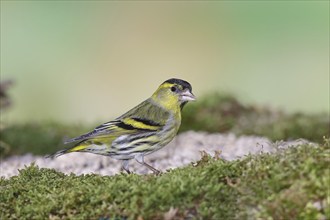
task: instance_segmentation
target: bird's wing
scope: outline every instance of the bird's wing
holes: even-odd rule
[[[65,144],[73,142],[81,141],[93,138],[109,137],[110,136],[114,137],[118,137],[122,135],[131,134],[140,134],[152,132],[156,132],[162,129],[166,122],[169,116],[169,112],[165,111],[160,107],[155,104],[149,99],[148,99],[118,118],[112,121],[107,122],[97,127],[92,131],[78,137],[70,139],[65,141]]]

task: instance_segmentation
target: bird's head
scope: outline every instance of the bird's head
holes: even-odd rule
[[[156,102],[168,109],[177,108],[175,107],[179,106],[182,108],[188,101],[193,101],[197,98],[192,94],[192,88],[190,84],[186,81],[179,79],[172,78],[172,79],[167,80],[161,84],[152,96],[152,99]]]

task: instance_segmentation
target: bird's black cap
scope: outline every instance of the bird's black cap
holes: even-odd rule
[[[191,92],[192,92],[192,88],[190,84],[190,83],[187,82],[187,81],[179,79],[173,78],[170,79],[165,81],[163,84],[166,83],[181,85],[184,88],[182,89],[187,89]]]

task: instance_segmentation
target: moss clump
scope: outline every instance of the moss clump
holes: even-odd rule
[[[8,93],[9,88],[12,86],[13,82],[12,80],[6,80],[4,81],[0,81],[0,114],[1,114],[11,106],[12,102],[12,101],[9,96]],[[0,155],[4,153],[4,152],[8,152],[10,149],[10,145],[3,141],[1,136],[0,141]],[[0,117],[0,134],[2,134],[3,129],[4,131],[5,126],[3,122]]]
[[[201,130],[211,132],[232,132],[238,135],[254,135],[265,136],[273,140],[282,140],[302,138],[317,142],[322,142],[322,137],[330,135],[330,124],[329,115],[325,114],[320,114],[310,115],[298,113],[294,114],[287,114],[283,112],[261,107],[249,105],[244,105],[231,95],[223,95],[215,93],[200,98],[198,102],[187,105],[183,111],[182,123],[180,131],[194,130],[198,131]]]
[[[37,155],[42,155],[54,152],[59,149],[63,149],[63,140],[68,137],[72,137],[80,133],[80,134],[87,131],[83,126],[76,125],[74,126],[64,126],[57,123],[52,123],[32,123],[20,125],[15,125],[7,126],[1,132],[0,153],[1,157],[5,157],[10,155],[14,155],[28,153],[33,153]]]
[[[274,156],[266,154],[254,157],[251,161],[245,160],[248,163],[242,178],[246,182],[237,188],[243,193],[241,204],[245,207],[254,207],[241,215],[245,217],[249,216],[255,219],[330,219],[330,193],[329,189],[330,177],[329,163],[330,153],[330,139],[326,139],[324,144],[320,147],[314,148],[303,146],[286,150]]]
[[[85,175],[77,176],[73,174],[66,175],[51,169],[41,169],[33,165],[21,170],[19,175],[8,179],[0,178],[0,219],[7,219],[102,219],[136,219],[140,217],[144,219],[162,219],[166,215],[175,218],[226,219],[257,219],[330,219],[330,198],[328,184],[330,180],[329,165],[330,148],[329,141],[320,147],[301,146],[283,151],[273,155],[265,154],[257,156],[252,156],[240,161],[227,162],[217,158],[212,158],[204,154],[203,158],[198,162],[186,167],[168,171],[160,176],[149,175],[141,176],[133,174],[129,175],[120,174],[113,176]]]

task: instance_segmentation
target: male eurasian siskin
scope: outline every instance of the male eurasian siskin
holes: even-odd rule
[[[67,153],[76,152],[86,152],[108,156],[122,161],[122,169],[129,173],[128,164],[129,160],[134,159],[139,163],[150,169],[157,174],[161,172],[144,162],[144,156],[154,152],[160,149],[169,143],[176,135],[181,123],[181,110],[187,102],[195,100],[195,96],[192,93],[192,86],[186,81],[174,78],[168,80],[161,84],[151,97],[121,116],[114,120],[105,123],[97,127],[92,131],[75,138],[65,141],[65,143],[78,142],[71,148],[59,151],[47,157],[57,157]]]

